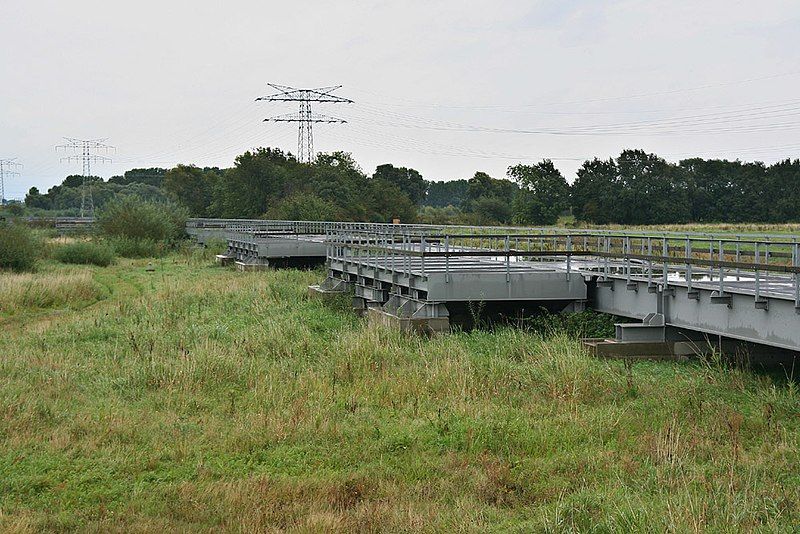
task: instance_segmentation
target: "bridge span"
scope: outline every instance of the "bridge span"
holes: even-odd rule
[[[373,318],[408,330],[443,331],[450,328],[454,312],[479,303],[530,310],[576,311],[588,308],[626,318],[632,322],[620,322],[614,339],[587,340],[587,345],[598,354],[674,356],[704,350],[707,346],[742,342],[779,350],[800,351],[800,237],[785,235],[722,234],[551,228],[448,226],[331,222],[191,219],[186,231],[202,243],[214,238],[226,240],[228,248],[222,260],[236,261],[242,268],[299,262],[327,264],[327,278],[309,291],[318,295],[352,293],[355,307]]]

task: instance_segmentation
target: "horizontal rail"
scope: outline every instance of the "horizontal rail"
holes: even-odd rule
[[[496,258],[515,257],[561,257],[565,258],[578,257],[595,257],[625,260],[653,261],[659,264],[687,264],[710,267],[719,267],[752,271],[763,271],[785,273],[800,273],[800,266],[789,266],[759,263],[740,262],[697,258],[655,255],[631,254],[598,251],[552,250],[484,250],[444,251],[420,251],[364,245],[348,245],[347,248],[357,251],[385,252],[391,255],[409,256],[423,258],[484,257]]]
[[[559,227],[449,225],[375,223],[331,221],[303,221],[244,219],[210,219],[194,218],[187,221],[187,227],[198,228],[225,228],[229,226],[278,226],[278,225],[315,227],[319,229],[334,231],[344,229],[361,229],[365,231],[376,231],[380,229],[392,229],[397,231],[414,230],[422,232],[439,231],[444,235],[474,237],[476,232],[483,237],[493,236],[522,235],[517,232],[527,232],[536,237],[543,235],[551,236],[555,234],[570,235],[603,235],[648,237],[659,238],[664,236],[676,239],[684,239],[688,237],[697,240],[712,240],[717,241],[721,238],[730,242],[742,240],[777,243],[776,239],[785,244],[797,242],[799,236],[788,236],[795,241],[787,242],[787,234],[707,232],[685,232],[649,230],[587,229],[570,229]],[[464,234],[457,234],[462,230]]]

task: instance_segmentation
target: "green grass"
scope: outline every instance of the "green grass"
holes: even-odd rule
[[[591,359],[576,340],[563,335],[546,337],[509,328],[424,338],[410,337],[369,325],[344,310],[305,297],[305,287],[320,280],[322,273],[286,270],[244,274],[212,266],[207,253],[189,250],[153,262],[157,272],[146,272],[147,260],[123,260],[108,268],[50,266],[45,276],[71,276],[79,270],[104,289],[104,297],[90,305],[76,305],[57,315],[14,314],[4,317],[7,335],[0,336],[0,528],[12,531],[259,531],[284,529],[306,531],[506,531],[533,532],[790,531],[800,523],[800,394],[793,384],[743,371],[701,364],[639,362],[629,371],[620,363]]]
[[[105,267],[113,263],[115,259],[114,254],[114,249],[106,243],[101,241],[95,241],[81,240],[56,246],[53,252],[53,257],[62,263],[84,265],[93,265]]]
[[[92,272],[86,269],[68,268],[60,268],[49,265],[36,274],[24,273],[26,274],[0,273],[0,325],[10,317],[26,316],[41,311],[63,311],[82,308],[106,297],[106,288],[93,277]]]

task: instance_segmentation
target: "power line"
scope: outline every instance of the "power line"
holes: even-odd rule
[[[483,132],[490,133],[551,135],[560,136],[667,134],[672,135],[715,133],[745,133],[749,132],[792,129],[800,127],[794,120],[787,122],[774,122],[775,119],[792,118],[800,114],[800,102],[796,101],[776,106],[768,106],[742,109],[737,111],[721,112],[670,118],[598,125],[582,125],[558,127],[540,127],[529,129],[481,126],[406,115],[369,106],[359,106],[366,114],[360,121],[382,126],[445,131]],[[389,123],[373,119],[370,115],[376,115],[389,119]]]
[[[84,140],[65,137],[66,144],[58,145],[56,149],[62,149],[66,151],[71,151],[74,153],[61,159],[64,161],[75,162],[82,161],[82,167],[81,202],[80,217],[86,216],[94,217],[94,206],[91,188],[91,162],[111,162],[111,158],[96,153],[103,152],[107,153],[116,149],[104,143],[107,138]]]
[[[22,165],[19,163],[15,162],[16,157],[9,159],[0,159],[0,205],[4,205],[6,203],[5,192],[5,177],[18,176],[19,172],[14,171],[13,169]]]
[[[378,103],[383,106],[387,105],[394,106],[438,108],[447,109],[463,109],[470,110],[483,109],[487,110],[498,109],[518,110],[522,108],[539,107],[543,105],[550,106],[570,106],[595,103],[627,100],[687,93],[747,84],[782,78],[800,76],[800,71],[786,72],[735,80],[731,80],[694,86],[649,92],[638,93],[578,100],[526,103],[513,105],[503,104],[483,104],[457,105],[432,102],[417,101],[405,98],[381,94],[370,90],[355,88],[355,91],[372,95],[382,99]],[[400,104],[387,103],[387,100],[394,100]]]
[[[256,101],[268,101],[299,102],[299,112],[276,116],[263,120],[277,122],[295,122],[299,123],[298,136],[298,160],[309,164],[314,160],[313,135],[312,127],[313,123],[346,123],[346,120],[313,113],[311,107],[311,102],[330,103],[353,103],[352,100],[330,94],[334,91],[342,87],[341,85],[311,89],[301,89],[269,83],[268,85],[280,92],[272,95],[257,98]]]

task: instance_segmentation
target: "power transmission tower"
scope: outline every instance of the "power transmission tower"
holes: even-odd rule
[[[15,176],[19,176],[18,172],[13,169],[22,165],[19,163],[15,162],[15,157],[10,159],[0,159],[0,205],[5,205],[6,201],[4,187],[6,177]]]
[[[116,149],[104,143],[106,138],[86,140],[65,137],[66,144],[58,145],[56,149],[62,149],[68,152],[73,152],[69,156],[62,158],[62,161],[74,162],[81,161],[82,165],[81,204],[80,217],[94,217],[94,206],[91,188],[91,162],[110,162],[111,158],[96,153],[103,152],[107,153]]]
[[[313,123],[346,123],[346,120],[313,113],[311,107],[311,102],[330,103],[353,103],[352,100],[330,94],[334,91],[342,87],[341,85],[311,89],[301,89],[269,83],[268,85],[279,92],[275,94],[257,98],[256,101],[272,101],[299,102],[299,112],[264,119],[265,121],[282,122],[299,122],[298,141],[298,160],[310,164],[315,158],[313,143],[313,132],[312,127]]]

